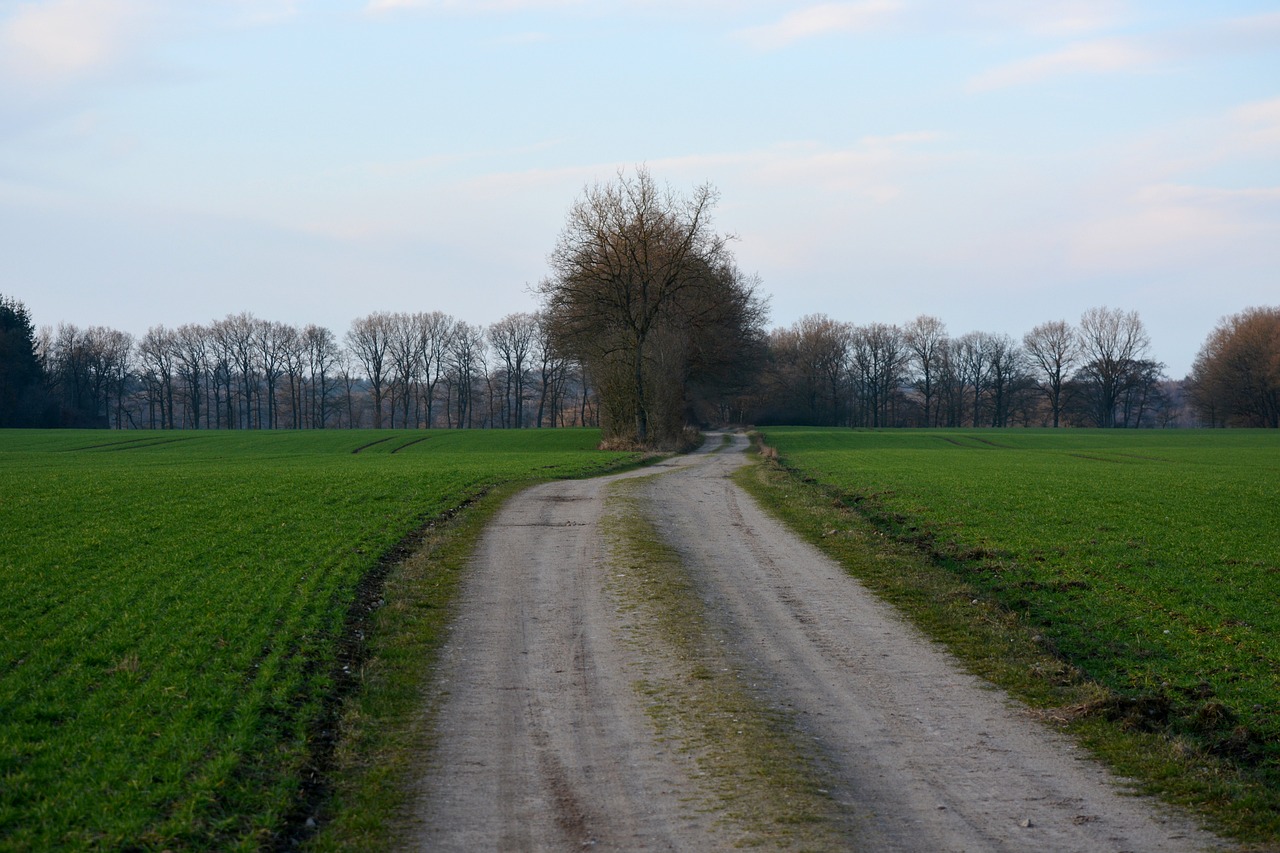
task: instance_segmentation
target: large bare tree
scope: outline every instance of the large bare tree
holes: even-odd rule
[[[687,197],[659,187],[645,168],[630,176],[621,171],[612,183],[590,187],[572,207],[550,259],[553,275],[540,285],[555,337],[591,374],[599,392],[606,438],[642,445],[677,440],[684,423],[691,362],[708,341],[761,338],[758,329],[726,328],[726,306],[737,306],[738,322],[759,323],[762,313],[754,293],[754,282],[738,274],[727,246],[728,239],[712,230],[711,214],[718,197],[711,185],[699,186]]]

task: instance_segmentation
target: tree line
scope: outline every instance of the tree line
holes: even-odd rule
[[[317,324],[299,327],[241,312],[206,324],[152,327],[140,338],[106,327],[81,328],[66,323],[36,330],[23,305],[0,295],[0,425],[174,429],[495,428],[595,425],[597,409],[580,369],[550,347],[545,316],[535,313],[514,313],[484,328],[438,312],[405,313],[379,312],[354,320],[343,337]]]
[[[687,197],[658,186],[646,169],[588,188],[571,208],[551,257],[551,274],[536,287],[544,302],[537,312],[513,313],[485,328],[438,312],[373,313],[354,320],[341,338],[321,325],[298,327],[241,313],[205,324],[152,327],[140,338],[107,327],[36,327],[21,301],[0,295],[0,426],[57,426],[170,429],[515,428],[599,425],[612,446],[678,446],[690,426],[730,423],[778,423],[864,427],[1050,427],[1280,426],[1280,308],[1252,308],[1222,320],[1204,343],[1187,378],[1173,382],[1151,354],[1149,337],[1137,312],[1095,306],[1073,325],[1061,319],[1040,324],[1021,337],[977,331],[952,337],[941,319],[925,314],[904,325],[847,323],[818,313],[767,332],[767,304],[757,279],[738,270],[728,238],[711,227],[717,192],[704,185]]]
[[[1086,311],[1076,326],[1060,320],[1040,324],[1019,339],[1006,334],[971,332],[953,338],[939,318],[923,314],[905,326],[876,323],[860,326],[819,315],[808,316],[789,327],[775,330],[770,337],[770,362],[756,419],[764,423],[800,423],[870,427],[977,427],[1044,426],[1137,427],[1168,426],[1185,420],[1185,399],[1178,385],[1164,377],[1162,364],[1151,358],[1149,338],[1138,314],[1101,307]]]

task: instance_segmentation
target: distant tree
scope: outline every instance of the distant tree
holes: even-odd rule
[[[477,381],[481,376],[485,365],[485,334],[483,328],[464,322],[458,322],[455,327],[451,345],[447,356],[446,381],[451,392],[449,396],[454,407],[450,425],[460,429],[475,426],[475,409]],[[446,409],[446,418],[451,417]]]
[[[302,331],[291,325],[286,325],[287,332],[282,342],[282,357],[286,386],[289,414],[288,427],[295,429],[303,428],[305,417],[305,393],[307,362],[306,342]]]
[[[46,355],[46,374],[59,406],[57,425],[96,428],[109,427],[113,417],[120,409],[132,351],[132,338],[125,333],[102,326],[95,326],[83,329],[73,324],[59,324],[56,336],[51,338]]]
[[[735,323],[760,323],[761,313],[753,282],[736,271],[726,238],[712,231],[710,215],[718,196],[710,186],[698,187],[688,199],[659,189],[646,169],[639,169],[633,178],[620,171],[615,183],[590,187],[572,207],[551,258],[553,275],[539,286],[559,349],[581,362],[592,377],[600,399],[606,438],[643,445],[678,441],[688,408],[690,382],[699,368],[726,363],[723,351],[712,352],[709,344],[761,339],[760,330],[736,328]]]
[[[434,426],[435,406],[438,385],[445,372],[458,323],[452,316],[439,311],[415,313],[414,320],[417,331],[419,356],[421,361],[422,379],[420,394],[425,411],[424,422],[427,428]]]
[[[1190,379],[1191,402],[1198,414],[1211,425],[1280,428],[1280,307],[1253,307],[1221,320],[1203,344],[1194,362]]]
[[[1059,427],[1064,406],[1064,389],[1078,360],[1079,348],[1076,334],[1067,322],[1060,320],[1040,324],[1024,335],[1023,345],[1038,386],[1049,404],[1053,428]]]
[[[490,325],[488,331],[488,340],[495,354],[503,365],[502,378],[503,384],[499,414],[501,426],[519,428],[524,426],[524,401],[529,367],[539,329],[539,320],[535,315],[528,313],[514,313],[506,316]]]
[[[36,329],[24,304],[0,293],[0,427],[30,427],[47,425],[49,401],[46,386],[44,370],[37,353]]]
[[[936,386],[948,340],[945,324],[937,318],[929,315],[920,315],[903,330],[903,337],[911,358],[910,365],[914,373],[913,384],[922,397],[923,417],[923,426],[938,426],[936,395]]]
[[[1118,407],[1127,384],[1139,380],[1148,374],[1138,368],[1140,362],[1148,361],[1149,338],[1137,312],[1100,307],[1090,309],[1083,314],[1080,323],[1078,337],[1083,367],[1076,377],[1082,382],[1090,405],[1090,416],[1098,427],[1113,427],[1118,425]]]
[[[533,342],[533,361],[537,365],[538,401],[535,420],[536,428],[542,428],[550,413],[550,426],[555,426],[569,370],[570,360],[557,349],[551,330],[548,315],[544,310],[535,314],[536,326]]]
[[[841,425],[847,423],[850,403],[849,375],[854,326],[822,314],[810,314],[802,317],[789,327],[776,329],[769,335],[770,372],[767,378],[772,404],[766,407],[772,420],[813,425]]]
[[[854,383],[860,416],[855,421],[856,425],[878,428],[893,425],[892,404],[897,399],[901,386],[905,384],[910,353],[901,330],[896,326],[880,323],[874,323],[854,328],[851,337],[851,357]]]
[[[417,326],[414,316],[408,313],[395,313],[388,316],[388,358],[390,366],[390,380],[389,385],[391,400],[390,412],[391,426],[395,427],[395,412],[398,407],[401,411],[401,427],[410,427],[417,387],[422,369],[422,358]]]
[[[319,429],[327,426],[331,412],[329,406],[331,397],[337,385],[336,375],[339,367],[341,352],[336,336],[330,329],[309,323],[302,331],[302,342],[305,353],[307,368],[307,424],[310,428]]]
[[[187,323],[177,329],[175,335],[175,356],[177,373],[183,387],[183,394],[190,417],[187,426],[199,430],[202,410],[207,420],[210,414],[203,405],[210,377],[211,359],[211,336],[208,328],[198,324]]]
[[[971,401],[969,426],[977,427],[983,425],[984,411],[984,404],[988,396],[992,365],[992,354],[989,334],[982,332],[969,332],[954,341],[954,361],[958,368],[957,377],[959,385],[969,397],[967,401],[961,395],[961,406]]]
[[[141,363],[143,382],[148,391],[148,410],[153,416],[148,425],[155,427],[154,415],[159,414],[159,429],[175,429],[174,406],[175,365],[178,359],[179,347],[176,333],[161,324],[150,328],[139,342],[138,353]]]
[[[278,395],[281,378],[286,375],[289,362],[289,353],[296,348],[297,329],[284,322],[260,320],[255,323],[252,338],[259,373],[262,377],[265,385],[266,427],[271,430],[279,427],[279,405]],[[259,427],[262,420],[261,412],[262,394],[259,398]]]
[[[392,315],[385,312],[378,312],[354,320],[347,334],[347,345],[355,359],[363,369],[370,389],[374,410],[374,429],[383,428],[383,404],[388,380],[392,367],[389,356],[393,321]]]
[[[260,397],[260,381],[258,371],[258,349],[256,345],[256,331],[260,321],[250,313],[243,312],[235,315],[229,315],[215,325],[215,331],[225,352],[229,369],[240,404],[237,416],[233,407],[232,395],[228,392],[228,425],[233,428],[238,426],[249,429],[261,426],[260,417],[256,423],[254,419],[255,403]]]
[[[1010,336],[1003,334],[989,334],[986,339],[986,347],[990,364],[989,377],[991,412],[991,427],[1008,427],[1010,413],[1016,397],[1026,384],[1024,352]]]

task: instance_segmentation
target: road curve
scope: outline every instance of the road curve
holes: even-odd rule
[[[746,438],[736,435],[730,449],[680,457],[655,468],[585,481],[562,481],[531,488],[509,501],[482,538],[465,584],[460,612],[438,675],[434,744],[419,784],[407,850],[703,850],[732,848],[739,839],[695,794],[699,783],[669,744],[658,738],[633,685],[636,650],[622,641],[623,617],[605,589],[607,554],[600,527],[608,484],[621,477],[645,477],[641,503],[653,524],[680,557],[730,655],[743,670],[762,704],[786,710],[800,735],[817,746],[819,772],[845,820],[841,848],[886,851],[1185,851],[1226,848],[1221,841],[1147,799],[1130,796],[1103,769],[960,666],[825,557],[760,510],[728,476],[745,461]]]

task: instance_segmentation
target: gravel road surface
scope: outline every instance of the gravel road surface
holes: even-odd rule
[[[660,737],[637,691],[636,643],[623,641],[625,615],[607,591],[608,551],[600,526],[611,481],[645,477],[640,496],[651,522],[680,556],[726,650],[763,706],[785,710],[841,816],[834,849],[889,851],[1185,851],[1226,848],[1221,841],[1152,801],[1133,796],[1071,744],[964,669],[826,558],[761,511],[728,476],[746,461],[744,436],[723,450],[713,435],[705,451],[614,477],[544,484],[519,494],[504,507],[480,542],[438,678],[435,742],[420,782],[409,849],[440,851],[525,850],[733,850],[742,834],[698,792],[703,781],[675,745]]]

